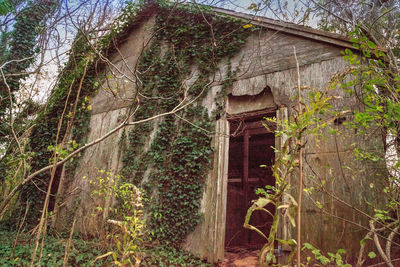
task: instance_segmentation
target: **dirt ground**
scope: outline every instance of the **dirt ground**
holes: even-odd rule
[[[225,257],[222,263],[221,263],[217,266],[224,267],[259,267],[258,262],[259,250],[251,250],[243,248],[229,248],[225,253]]]

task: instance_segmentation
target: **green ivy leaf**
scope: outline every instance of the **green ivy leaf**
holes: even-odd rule
[[[10,12],[14,11],[12,4],[7,0],[0,0],[0,15],[6,15]]]
[[[306,248],[312,250],[310,249],[314,249],[314,248],[310,243],[304,243],[303,248],[303,249]]]
[[[372,259],[376,257],[376,253],[374,252],[369,252],[368,255],[368,257]]]
[[[367,44],[369,47],[369,48],[373,49],[376,48],[376,44],[371,41],[368,41]]]
[[[344,249],[338,249],[337,252],[339,254],[345,254],[346,252],[346,250]]]

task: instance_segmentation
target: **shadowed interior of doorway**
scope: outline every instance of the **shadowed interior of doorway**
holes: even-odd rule
[[[230,118],[229,162],[228,167],[228,183],[227,206],[225,249],[227,253],[241,251],[259,250],[267,241],[261,236],[255,232],[244,228],[243,225],[247,211],[253,200],[257,199],[256,189],[268,185],[273,186],[275,183],[271,168],[274,162],[274,154],[275,136],[272,128],[268,130],[263,123],[263,117],[275,117],[275,112],[263,113],[258,112]],[[250,223],[268,235],[272,222],[272,217],[265,212],[261,211],[257,211],[253,213]],[[272,205],[266,207],[272,214],[274,211]]]

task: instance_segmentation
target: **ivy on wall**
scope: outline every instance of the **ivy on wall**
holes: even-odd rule
[[[58,145],[64,137],[69,141],[70,151],[85,144],[89,130],[91,111],[90,99],[97,91],[98,85],[106,78],[101,75],[107,65],[100,59],[99,54],[107,57],[116,51],[115,47],[124,40],[129,29],[135,27],[148,17],[149,12],[138,7],[132,3],[128,3],[122,11],[121,15],[114,24],[109,34],[105,35],[97,45],[98,54],[88,43],[88,39],[79,32],[69,53],[69,59],[60,75],[59,81],[53,90],[46,106],[37,116],[31,135],[29,143],[30,150],[34,153],[29,171],[33,172],[49,165],[55,151],[50,148],[57,147],[55,143],[59,121],[64,111],[64,117],[61,124]],[[34,204],[27,217],[27,223],[35,225],[45,198],[45,194],[50,178],[50,174],[46,172],[39,175],[34,182],[24,186],[19,197],[19,201],[24,204],[29,201]],[[72,163],[67,164],[65,175],[67,179],[72,179],[79,161],[75,159]],[[67,133],[68,124],[71,124],[71,131]]]
[[[41,50],[37,45],[37,39],[41,32],[40,30],[48,18],[55,10],[57,6],[56,1],[26,1],[27,5],[19,13],[15,18],[12,32],[5,32],[3,30],[0,34],[0,60],[2,63],[9,62],[3,66],[3,71],[5,75],[10,74],[15,74],[6,78],[7,84],[11,93],[11,97],[14,98],[14,92],[19,91],[20,79],[25,79],[28,75],[24,72],[34,61],[34,56]],[[5,84],[2,79],[0,82],[0,115],[2,119],[6,119],[6,109],[14,99],[9,99],[8,91]],[[14,10],[13,3],[7,1],[1,2],[0,11],[6,14]],[[6,127],[0,124],[0,130],[8,134]]]
[[[173,115],[165,117],[159,122],[150,121],[131,128],[123,134],[120,144],[123,148],[123,168],[121,172],[124,178],[144,188],[148,198],[146,205],[149,221],[154,237],[164,243],[178,246],[202,219],[199,209],[204,187],[205,178],[211,164],[213,152],[210,135],[206,132],[212,132],[218,113],[210,117],[207,111],[200,103],[208,91],[210,79],[217,70],[222,59],[232,57],[240,50],[251,30],[243,27],[244,23],[238,20],[211,14],[203,8],[191,7],[170,7],[154,4],[142,7],[139,12],[133,4],[128,4],[112,31],[98,44],[98,48],[104,56],[115,54],[115,47],[122,43],[133,29],[156,13],[156,22],[153,31],[155,35],[151,43],[139,60],[138,71],[142,84],[139,97],[140,107],[135,114],[135,120],[147,118],[159,113],[172,110],[185,98],[199,97],[197,102]],[[90,113],[90,97],[96,93],[97,87],[105,78],[98,74],[104,72],[105,65],[87,43],[86,38],[79,36],[67,64],[46,108],[38,115],[29,146],[35,152],[31,172],[48,165],[53,153],[49,148],[54,145],[59,120],[67,100],[67,115],[73,111],[81,78],[86,70],[73,121],[72,133],[68,136],[66,130],[71,117],[66,117],[61,125],[59,141],[65,137],[79,146],[84,144],[89,131]],[[26,185],[21,195],[21,201],[31,201],[38,207],[43,204],[44,194],[36,186],[46,190],[50,176],[47,172],[38,177],[39,185]],[[188,77],[194,66],[198,72],[197,78],[189,88],[185,89],[183,83]],[[78,162],[76,159],[66,170],[66,178],[71,180]],[[28,217],[33,224],[39,215],[39,208],[32,208]],[[149,137],[153,130],[155,135],[149,145]],[[146,170],[151,170],[147,179],[143,180]],[[230,83],[225,82],[223,86],[225,90]],[[216,100],[220,99],[224,92],[220,92]],[[230,80],[232,75],[228,74]]]
[[[84,38],[80,36],[71,52],[69,61],[64,69],[57,86],[53,91],[51,96],[46,106],[38,115],[31,133],[29,145],[34,154],[31,166],[31,171],[36,171],[50,164],[53,157],[53,150],[48,148],[57,145],[55,144],[57,133],[58,125],[65,107],[64,117],[60,129],[60,134],[57,142],[60,143],[67,133],[67,125],[73,121],[72,131],[66,140],[74,141],[69,144],[84,144],[86,141],[86,136],[89,130],[90,114],[90,97],[95,91],[98,78],[94,58],[89,59],[89,49]],[[30,202],[35,204],[30,211],[30,223],[35,223],[35,219],[39,217],[40,208],[43,204],[44,199],[50,177],[50,173],[46,172],[38,175],[35,184],[29,184],[25,185],[20,196],[23,203]],[[72,175],[76,166],[76,161],[68,165],[67,172],[67,177]],[[86,67],[86,72],[79,94],[80,81]],[[75,111],[74,104],[77,100],[77,105]],[[89,64],[86,66],[86,60],[90,60]],[[43,190],[38,190],[38,187]]]
[[[155,36],[139,62],[140,79],[143,84],[141,90],[142,96],[140,100],[141,107],[135,119],[143,119],[159,113],[172,110],[187,96],[192,97],[200,96],[197,102],[177,114],[166,117],[160,123],[152,122],[138,125],[131,129],[126,138],[127,144],[124,144],[123,167],[122,174],[125,178],[144,188],[147,193],[148,200],[146,205],[150,224],[154,238],[165,244],[178,246],[203,218],[199,211],[204,188],[204,184],[212,159],[213,151],[211,143],[211,137],[207,132],[213,132],[214,121],[219,116],[210,117],[201,103],[209,88],[208,84],[222,59],[233,57],[241,48],[251,31],[244,28],[242,21],[210,14],[206,10],[193,7],[159,8],[154,29]],[[183,86],[184,81],[190,76],[194,66],[198,72],[197,78],[188,89]],[[146,151],[145,146],[156,124],[156,135]],[[147,177],[143,179],[146,170],[151,170]]]
[[[15,156],[18,147],[14,140],[10,125],[12,124],[14,132],[21,133],[28,131],[31,125],[28,121],[27,116],[36,113],[39,105],[30,100],[26,100],[22,103],[16,100],[16,94],[20,89],[21,82],[28,77],[27,69],[31,66],[41,49],[36,40],[42,35],[45,23],[57,8],[56,1],[23,1],[25,4],[17,11],[14,5],[21,4],[22,1],[7,1],[0,1],[0,14],[9,18],[5,21],[0,32],[0,60],[2,67],[2,75],[0,81],[0,149],[1,153],[0,168],[0,181],[3,186],[3,192],[7,192],[22,175],[23,172],[17,166],[19,158],[29,158],[29,154]],[[13,108],[12,112],[15,117],[11,120],[10,113],[10,106],[17,107],[24,107],[22,112],[15,112],[18,110]]]

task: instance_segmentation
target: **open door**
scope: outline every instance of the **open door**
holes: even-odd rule
[[[254,231],[248,230],[243,227],[244,220],[248,209],[254,200],[258,198],[254,191],[258,188],[275,184],[271,169],[274,162],[274,151],[271,146],[275,146],[275,138],[273,126],[271,126],[269,132],[262,122],[264,117],[272,117],[276,113],[259,113],[238,116],[229,118],[230,128],[229,151],[228,178],[227,201],[226,226],[225,247],[244,247],[258,249],[262,247],[267,241]],[[250,223],[255,226],[268,235],[272,222],[272,217],[265,212],[257,211],[253,213]],[[273,210],[273,207],[266,207]]]

